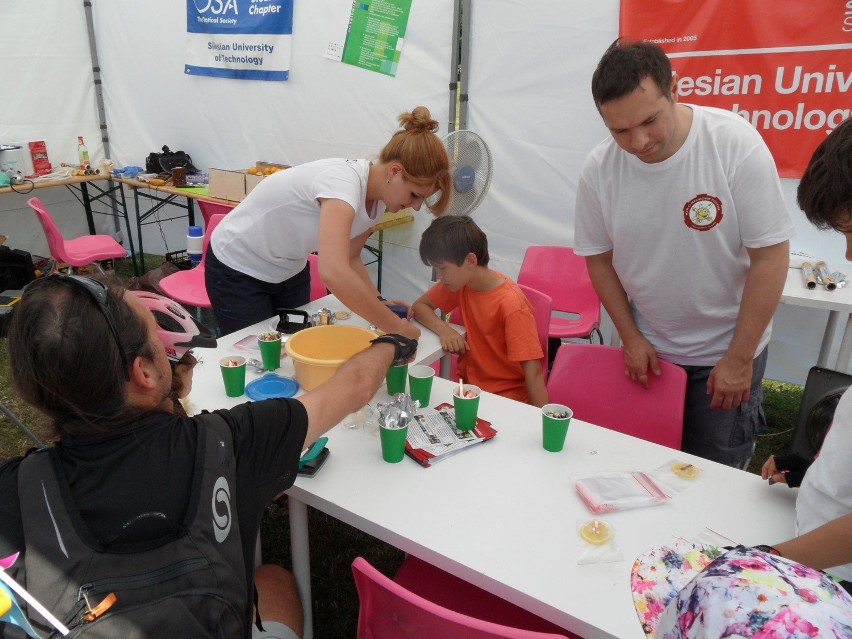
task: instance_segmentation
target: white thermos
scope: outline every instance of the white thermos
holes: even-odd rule
[[[187,254],[193,266],[195,266],[199,264],[201,260],[203,251],[203,227],[199,226],[189,226],[187,237]]]

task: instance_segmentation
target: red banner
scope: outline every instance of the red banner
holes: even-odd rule
[[[729,109],[744,117],[762,134],[774,157],[781,177],[800,178],[815,147],[852,112],[852,0],[621,0],[620,32],[623,37],[655,41],[666,51],[678,76],[678,93],[683,102]]]

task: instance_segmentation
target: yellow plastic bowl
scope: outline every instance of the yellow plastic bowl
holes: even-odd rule
[[[312,390],[332,377],[343,362],[370,346],[370,341],[376,338],[377,334],[365,328],[355,326],[334,324],[313,327],[296,332],[285,343],[286,351],[293,361],[296,379],[304,390]]]

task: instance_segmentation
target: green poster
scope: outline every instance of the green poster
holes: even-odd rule
[[[342,58],[342,62],[395,77],[405,36],[412,0],[354,0]]]

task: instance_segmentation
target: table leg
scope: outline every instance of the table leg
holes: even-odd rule
[[[126,199],[123,184],[118,183],[117,187],[121,195],[121,208],[124,212],[125,229],[133,263],[134,273],[138,278],[142,273],[137,262],[137,258],[131,229],[130,228],[129,216],[127,210]]]
[[[288,502],[293,572],[303,607],[304,621],[303,639],[312,639],[313,635],[309,540],[309,531],[307,505],[288,494]]]
[[[80,188],[85,212],[90,235],[95,235],[96,233],[90,199],[86,182],[80,182]]]
[[[452,362],[452,353],[444,353],[440,359],[440,377],[446,379],[450,379],[451,370]]]
[[[383,251],[383,230],[380,230],[378,236],[377,270],[377,289],[381,294],[382,278],[382,269],[383,261],[382,257]]]
[[[829,354],[839,320],[840,314],[838,311],[830,311],[819,354],[817,365],[824,368],[828,367]]]
[[[849,373],[850,359],[850,355],[852,355],[852,314],[848,314],[846,325],[836,363],[836,370],[845,373]]]
[[[134,201],[136,213],[137,225],[137,233],[140,268],[143,275],[145,272],[145,263],[142,233],[142,219],[140,214],[139,197],[139,188],[133,188],[134,196]]]

